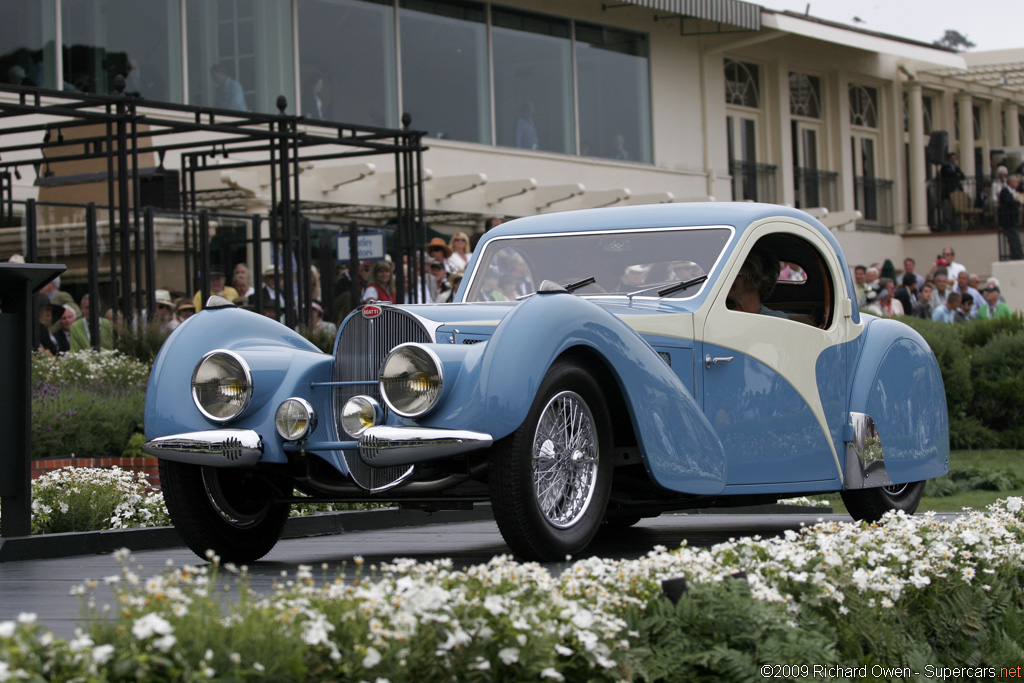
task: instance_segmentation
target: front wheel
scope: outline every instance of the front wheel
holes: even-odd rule
[[[207,550],[212,550],[225,562],[240,564],[256,561],[268,553],[280,538],[289,513],[289,504],[271,503],[279,493],[266,479],[252,472],[200,466],[160,460],[159,467],[161,485],[171,520],[185,544],[199,556],[205,558]]]
[[[874,522],[879,520],[885,513],[890,511],[901,510],[908,514],[912,514],[916,511],[924,490],[925,482],[920,481],[881,487],[841,491],[841,496],[848,511],[855,520]]]
[[[489,483],[495,517],[502,535],[514,553],[526,559],[545,561],[560,560],[585,548],[600,528],[608,502],[612,476],[612,440],[609,411],[600,388],[588,372],[576,362],[562,361],[552,366],[543,380],[526,419],[515,432],[496,443],[491,452]]]

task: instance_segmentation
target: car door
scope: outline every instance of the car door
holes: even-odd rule
[[[780,222],[747,231],[705,306],[698,369],[702,374],[701,390],[704,412],[722,441],[728,462],[727,489],[734,493],[779,491],[822,490],[835,488],[841,474],[840,456],[847,397],[847,351],[845,342],[850,318],[839,262],[827,240],[811,228],[797,223]],[[800,256],[806,276],[801,284],[779,283],[765,305],[788,313],[789,319],[730,310],[725,304],[732,283],[747,255],[757,242]]]

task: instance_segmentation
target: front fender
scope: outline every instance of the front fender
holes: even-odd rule
[[[330,391],[312,392],[310,383],[331,380],[331,356],[323,353],[293,330],[263,316],[238,308],[204,309],[178,327],[167,339],[156,358],[147,388],[144,413],[144,428],[147,439],[214,429],[251,429],[263,438],[265,449],[262,460],[266,462],[285,462],[285,457],[274,424],[274,414],[280,402],[290,396],[300,396],[310,401],[321,416],[319,430],[331,425]],[[191,374],[204,353],[216,349],[232,350],[245,360],[253,375],[253,399],[241,415],[227,423],[215,423],[204,416],[195,405],[191,391]],[[330,440],[330,434],[324,434],[324,440]]]
[[[622,392],[636,434],[643,461],[652,479],[662,487],[675,491],[709,495],[721,492],[725,486],[726,464],[723,446],[689,391],[668,366],[643,339],[614,316],[589,301],[567,294],[537,294],[522,302],[503,319],[487,342],[456,350],[443,344],[435,345],[445,359],[457,354],[463,358],[458,376],[436,415],[417,420],[419,424],[441,428],[478,430],[492,435],[496,440],[512,433],[525,419],[548,368],[561,354],[582,346],[602,358],[611,374],[598,380],[609,389]]]
[[[851,388],[850,412],[870,415],[877,428],[886,470],[892,483],[907,483],[941,476],[947,472],[949,457],[949,421],[942,376],[934,355],[927,343],[916,331],[898,321],[864,316],[866,330],[858,341],[860,351],[856,360]]]

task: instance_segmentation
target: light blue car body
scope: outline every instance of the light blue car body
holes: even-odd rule
[[[500,440],[523,424],[548,368],[567,353],[585,359],[615,406],[627,412],[630,449],[648,474],[653,489],[697,496],[796,494],[880,485],[865,474],[870,464],[850,449],[858,437],[857,416],[870,416],[884,452],[884,484],[901,484],[943,475],[949,467],[948,417],[942,380],[935,357],[919,334],[900,322],[860,313],[850,272],[837,240],[826,227],[804,212],[772,204],[669,204],[548,214],[509,222],[483,235],[452,304],[399,306],[433,331],[431,348],[443,365],[442,397],[430,412],[413,420],[388,412],[385,425],[478,432]],[[359,442],[339,432],[334,415],[334,359],[285,326],[249,311],[229,307],[203,310],[177,328],[164,345],[154,366],[146,397],[145,426],[147,439],[226,428],[254,430],[264,442],[260,463],[285,464],[296,451],[326,460],[343,477],[349,469],[343,454],[357,453]],[[726,227],[731,233],[706,281],[672,297],[582,295],[556,291],[509,302],[465,302],[482,275],[474,272],[491,245],[512,245],[529,236],[679,228]],[[827,276],[827,329],[726,309],[728,286],[754,241],[764,238],[813,247]],[[190,376],[200,357],[215,349],[229,350],[244,358],[252,372],[253,398],[241,415],[227,423],[216,423],[203,416],[193,401]],[[276,406],[293,395],[308,400],[319,417],[315,429],[302,443],[285,443],[274,428]],[[339,327],[339,334],[364,312],[356,310]],[[589,255],[580,252],[579,263],[585,267]]]

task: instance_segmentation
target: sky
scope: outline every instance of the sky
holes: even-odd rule
[[[957,30],[977,46],[970,51],[998,50],[1024,47],[1024,24],[1021,20],[1020,7],[1014,3],[1005,3],[994,0],[975,0],[969,3],[962,0],[861,0],[853,2],[849,0],[751,0],[767,9],[788,10],[805,13],[810,4],[810,15],[820,18],[929,43],[940,39],[947,29]]]

